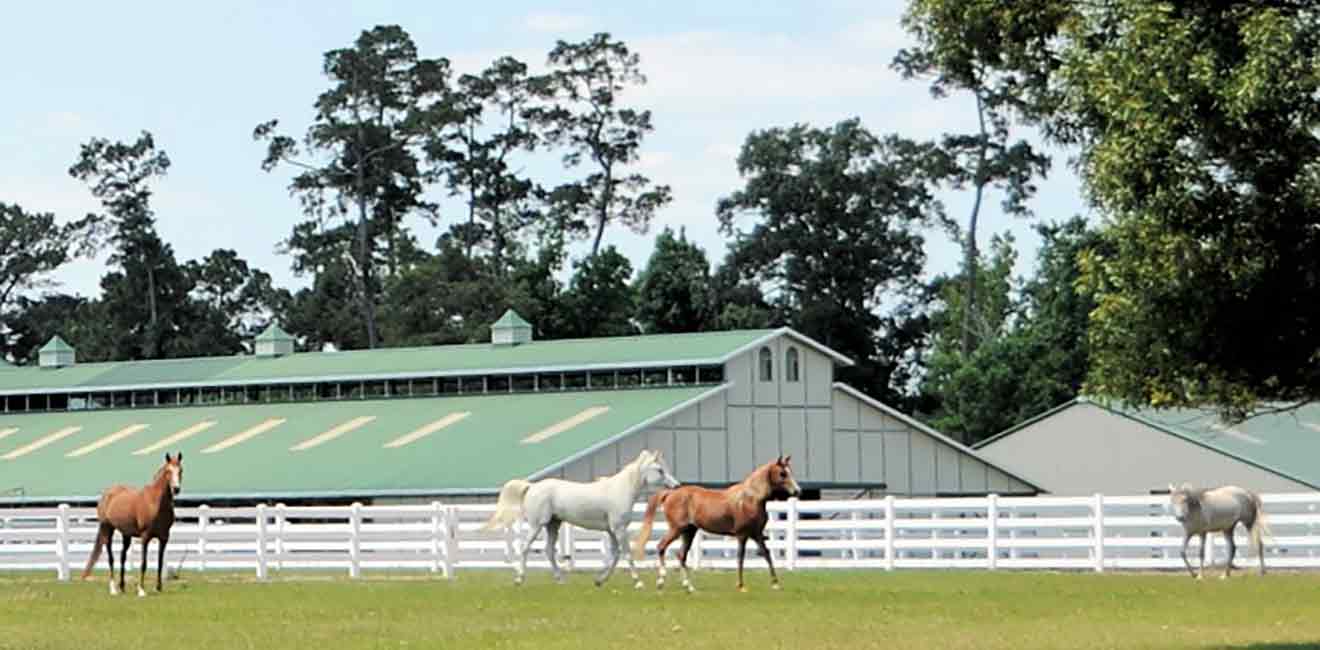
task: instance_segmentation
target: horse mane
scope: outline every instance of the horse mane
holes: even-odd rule
[[[731,487],[729,494],[729,501],[735,505],[744,499],[749,497],[759,500],[764,500],[769,497],[771,490],[767,476],[771,462],[758,467],[750,473],[739,483]]]

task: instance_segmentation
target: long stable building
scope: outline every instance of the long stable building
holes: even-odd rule
[[[533,342],[531,326],[511,311],[492,326],[492,343],[342,352],[294,353],[292,339],[274,326],[257,338],[253,355],[172,360],[78,364],[75,350],[57,337],[41,350],[39,366],[0,369],[0,503],[87,502],[112,483],[145,484],[168,450],[185,453],[185,497],[194,500],[371,500],[494,495],[505,480],[518,477],[590,480],[615,472],[645,447],[662,450],[676,476],[687,483],[722,484],[738,481],[754,467],[781,454],[792,454],[799,481],[812,490],[866,490],[900,495],[1035,494],[1039,488],[983,459],[976,452],[834,380],[834,368],[852,364],[850,359],[790,329],[720,332]]]

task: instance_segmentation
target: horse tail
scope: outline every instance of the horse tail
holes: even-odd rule
[[[670,494],[670,490],[663,490],[650,497],[644,514],[640,531],[633,541],[633,556],[636,561],[642,560],[645,554],[645,546],[650,537],[657,508]]]
[[[1250,530],[1251,538],[1252,542],[1256,547],[1259,553],[1263,554],[1263,537],[1268,537],[1272,538],[1272,534],[1267,523],[1262,500],[1259,495],[1253,494],[1252,497],[1256,512],[1256,517],[1253,525]]]
[[[527,491],[532,486],[531,482],[521,479],[514,479],[505,483],[500,492],[495,512],[482,528],[482,530],[490,530],[501,526],[508,527],[516,521],[522,510],[522,504]]]
[[[99,526],[97,535],[87,563],[81,577],[84,581],[90,576],[101,554],[102,550],[110,545],[113,534],[113,526],[106,522],[102,521]]]

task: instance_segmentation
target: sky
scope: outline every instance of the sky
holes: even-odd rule
[[[306,286],[275,246],[303,216],[287,189],[291,171],[262,172],[263,145],[250,137],[254,125],[275,117],[288,132],[300,135],[313,116],[312,102],[328,86],[319,69],[324,51],[349,46],[361,31],[379,24],[400,24],[416,41],[421,57],[447,57],[458,73],[475,72],[506,53],[540,67],[556,40],[579,41],[606,30],[639,54],[648,85],[628,92],[624,101],[653,111],[654,131],[645,142],[637,169],[672,188],[674,198],[642,236],[614,227],[604,237],[641,268],[652,250],[654,234],[664,227],[681,228],[717,263],[728,245],[713,214],[717,199],[741,187],[734,161],[743,139],[754,130],[803,123],[823,127],[857,116],[870,131],[923,139],[975,129],[974,103],[968,95],[933,100],[923,82],[902,80],[888,66],[897,50],[912,43],[900,25],[902,3],[841,0],[770,3],[753,0],[707,2],[526,2],[370,1],[234,2],[16,3],[5,8],[0,34],[0,200],[68,220],[100,208],[85,185],[67,175],[81,145],[94,136],[130,142],[147,129],[173,161],[168,176],[156,184],[154,202],[159,232],[181,261],[203,257],[216,248],[230,248],[285,287]],[[1031,204],[1038,221],[1061,220],[1085,212],[1079,182],[1067,165],[1068,151],[1050,150],[1055,167]],[[992,233],[1011,231],[1019,244],[1018,274],[1030,273],[1039,242],[1029,221],[1003,215],[993,194],[983,206],[979,241],[984,251]],[[60,291],[96,295],[106,256],[66,265],[54,277]],[[927,235],[927,276],[956,269],[958,248],[939,230]],[[965,222],[971,192],[942,191],[940,195],[950,213]],[[439,231],[417,220],[411,224],[423,244],[431,244]],[[458,214],[442,215],[444,229]]]

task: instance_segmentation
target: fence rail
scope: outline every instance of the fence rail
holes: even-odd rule
[[[1087,497],[1010,497],[793,501],[770,503],[769,547],[777,566],[787,569],[897,569],[922,568],[1137,570],[1180,569],[1181,526],[1167,513],[1165,496],[1103,496]],[[275,572],[311,569],[344,571],[353,578],[374,570],[419,570],[453,578],[460,569],[509,568],[526,530],[484,531],[481,527],[493,511],[493,504],[434,504],[409,506],[293,507],[281,505],[178,508],[166,557],[171,569],[252,571],[261,580]],[[53,571],[63,581],[85,566],[96,532],[95,509],[62,505],[57,508],[0,509],[0,571]],[[1320,568],[1320,492],[1262,495],[1272,536],[1266,542],[1266,565],[1278,568]],[[560,536],[560,553],[571,568],[601,568],[607,559],[603,533],[567,526]],[[733,568],[737,545],[728,537],[698,535],[690,562],[696,568]],[[1256,563],[1244,529],[1237,528],[1238,566]],[[529,567],[549,568],[542,535],[529,559]],[[1207,562],[1221,563],[1227,554],[1223,538],[1216,534]],[[654,546],[666,528],[661,516],[648,543],[648,566],[654,562]],[[629,538],[637,534],[643,505],[637,504]],[[134,546],[130,567],[141,561],[141,548]],[[748,568],[763,569],[763,561],[749,559]]]

